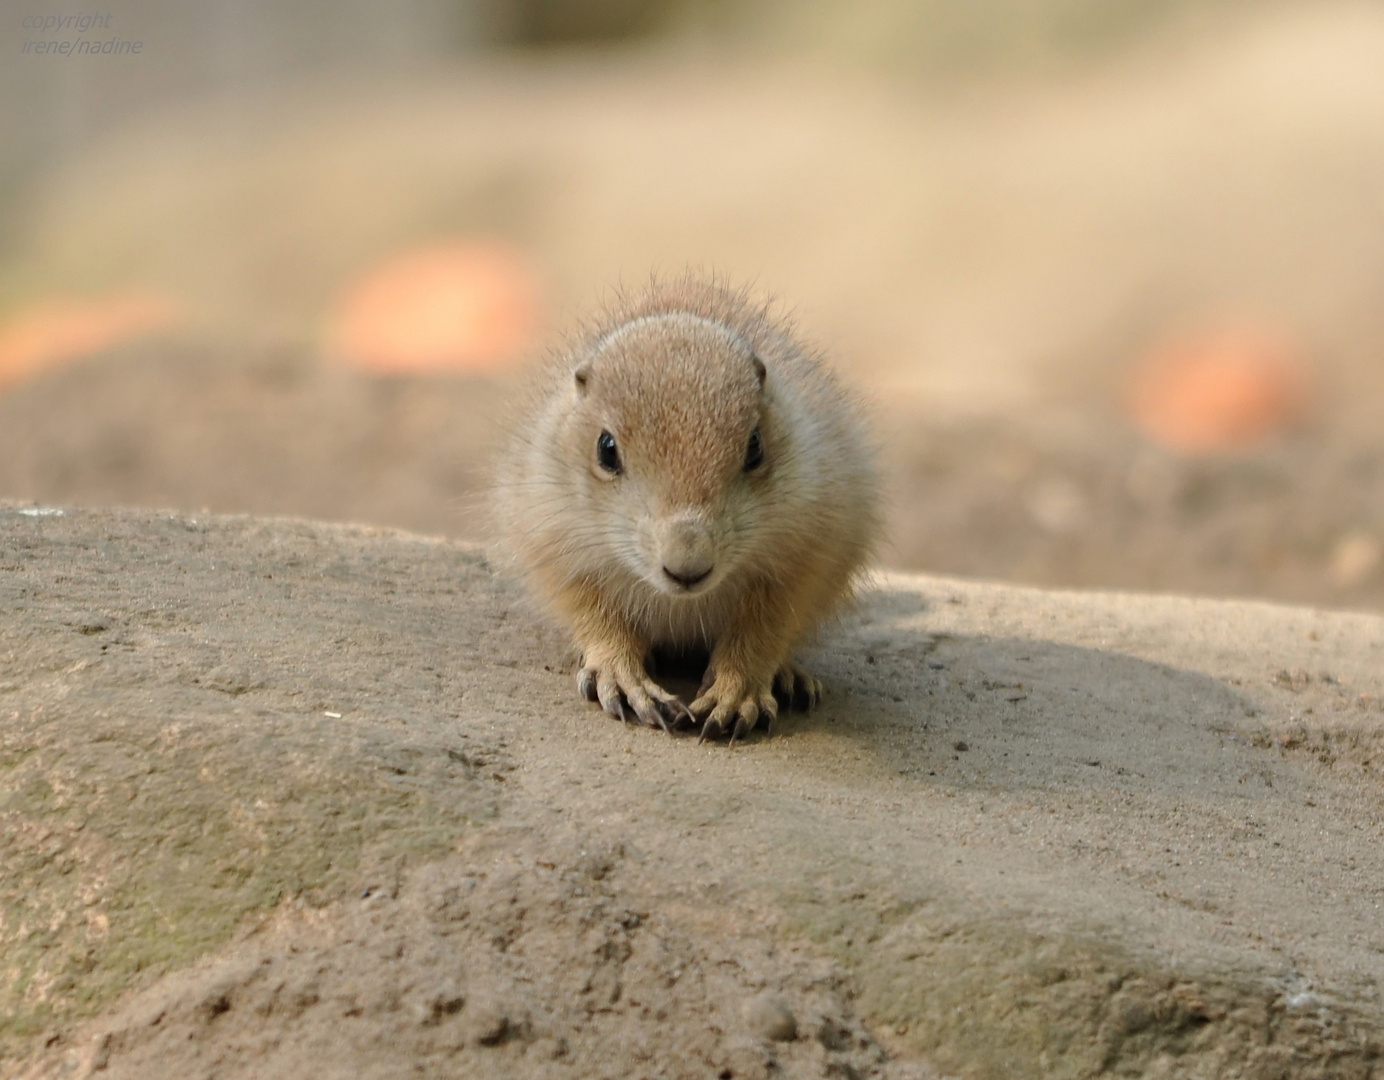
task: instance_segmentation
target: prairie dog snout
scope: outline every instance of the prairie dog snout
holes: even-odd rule
[[[682,513],[662,519],[655,524],[656,561],[660,564],[665,579],[672,584],[674,594],[688,593],[709,580],[716,566],[716,546],[709,523],[697,515]]]

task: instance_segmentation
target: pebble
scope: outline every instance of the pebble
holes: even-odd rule
[[[757,1037],[778,1042],[793,1041],[797,1036],[797,1024],[793,1013],[787,1004],[779,997],[770,993],[764,993],[746,1001],[742,1009],[743,1019],[749,1032]]]
[[[466,1025],[471,1042],[481,1046],[495,1046],[501,1044],[512,1034],[512,1022],[507,1010],[498,1003],[487,1000],[480,1000],[467,1010]]]
[[[417,1015],[419,1023],[425,1026],[435,1025],[445,1018],[457,1014],[466,1006],[466,995],[455,983],[445,982],[418,1006]]]

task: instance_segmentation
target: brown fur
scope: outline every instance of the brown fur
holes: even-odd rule
[[[506,545],[537,592],[569,626],[584,654],[578,685],[617,717],[630,708],[646,723],[668,726],[689,711],[647,676],[646,662],[653,648],[710,650],[707,680],[690,710],[708,735],[730,730],[733,738],[776,714],[775,690],[813,702],[821,686],[792,662],[791,651],[846,599],[879,534],[878,500],[873,455],[859,411],[826,367],[760,304],[717,283],[686,277],[620,298],[539,371],[529,407],[516,421],[500,468],[495,500]],[[596,447],[602,430],[613,435],[620,459],[618,476],[599,465]],[[762,436],[763,465],[746,471],[747,445],[756,427]]]

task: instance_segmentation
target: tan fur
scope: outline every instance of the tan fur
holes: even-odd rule
[[[539,371],[529,408],[511,424],[512,438],[500,463],[495,500],[505,544],[536,591],[569,626],[584,656],[578,685],[617,717],[632,709],[646,723],[668,726],[689,711],[647,675],[646,662],[653,649],[708,649],[711,657],[703,692],[689,707],[707,735],[730,730],[733,738],[776,716],[775,690],[814,702],[821,685],[792,662],[792,650],[847,599],[879,533],[878,495],[873,455],[859,411],[820,360],[744,293],[688,276],[620,299]],[[604,429],[615,438],[621,472],[613,476],[598,463],[597,440]],[[745,471],[747,445],[757,426],[765,457],[759,469]]]

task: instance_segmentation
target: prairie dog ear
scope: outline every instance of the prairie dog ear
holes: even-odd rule
[[[761,389],[765,384],[767,372],[763,362],[757,355],[752,357],[753,366]]]
[[[591,371],[589,363],[583,363],[574,370],[574,381],[579,394],[584,396],[587,391],[588,383]]]

